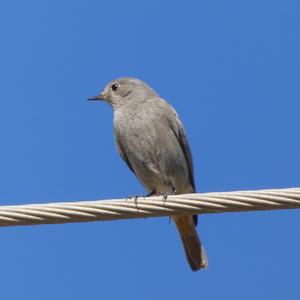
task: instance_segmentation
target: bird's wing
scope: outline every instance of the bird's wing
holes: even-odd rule
[[[187,163],[189,176],[189,180],[194,192],[196,191],[194,178],[193,165],[192,155],[188,141],[185,132],[183,125],[178,115],[174,109],[172,109],[175,115],[175,121],[171,122],[171,128],[175,135],[184,155]],[[195,225],[196,226],[197,226],[198,220],[198,215],[193,215],[193,221]]]
[[[190,148],[185,132],[183,125],[177,114],[175,110],[173,108],[173,111],[175,115],[175,122],[173,118],[171,124],[171,128],[175,135],[177,139],[183,153],[185,157],[188,167],[189,177],[190,183],[194,190],[195,192],[195,185],[193,167],[193,163],[192,156]]]

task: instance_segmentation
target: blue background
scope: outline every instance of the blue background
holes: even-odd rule
[[[121,76],[133,76],[145,80],[175,107],[184,122],[193,152],[197,187],[200,192],[269,188],[300,187],[300,156],[299,119],[300,101],[300,4],[297,0],[277,1],[258,0],[250,1],[153,1],[14,1],[2,0],[0,6],[0,78],[1,82],[0,131],[0,205],[45,202],[118,198],[145,192],[115,151],[112,130],[112,111],[107,105],[100,103],[87,103],[86,98],[98,93],[108,81]],[[164,218],[58,225],[0,228],[1,299],[255,299],[299,299],[300,239],[300,215],[298,210],[244,213],[232,213],[200,216],[199,228],[209,259],[209,270],[192,273],[187,265],[174,225]]]

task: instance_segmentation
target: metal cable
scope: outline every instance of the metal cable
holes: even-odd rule
[[[211,193],[171,195],[166,199],[162,196],[142,197],[126,199],[74,202],[39,204],[34,204],[10,206],[0,206],[0,226],[32,225],[77,222],[100,221],[109,220],[150,217],[167,216],[187,214],[199,214],[229,212],[264,210],[285,209],[300,208],[300,188],[290,188],[288,189],[275,189],[251,191],[242,191]]]

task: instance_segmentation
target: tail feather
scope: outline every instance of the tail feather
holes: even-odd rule
[[[177,216],[172,218],[173,219],[179,232],[185,252],[187,259],[192,270],[196,271],[202,268],[207,268],[208,263],[205,251],[201,244],[201,242],[197,233],[193,218],[192,216]]]

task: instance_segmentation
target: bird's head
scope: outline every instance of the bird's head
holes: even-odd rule
[[[115,109],[119,108],[126,104],[131,103],[136,104],[149,98],[157,97],[158,96],[154,90],[141,80],[133,78],[127,77],[114,80],[107,84],[103,91],[98,95],[90,98],[87,100],[96,101],[104,101],[111,105]]]

